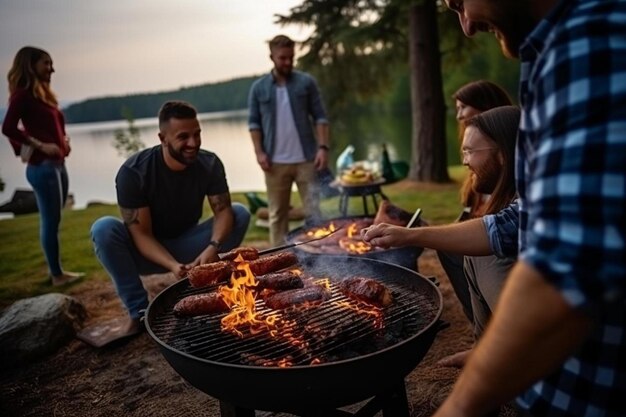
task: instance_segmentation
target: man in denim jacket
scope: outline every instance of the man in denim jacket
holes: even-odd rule
[[[308,219],[313,220],[320,218],[319,199],[319,187],[317,181],[316,172],[327,167],[328,160],[329,124],[317,84],[314,78],[308,74],[293,69],[294,55],[294,41],[283,35],[278,35],[269,42],[271,59],[275,66],[270,73],[255,81],[249,93],[249,129],[258,163],[264,172],[269,206],[270,240],[273,245],[283,244],[288,230],[288,218],[292,185],[296,183]]]

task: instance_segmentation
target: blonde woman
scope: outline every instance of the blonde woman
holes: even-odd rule
[[[45,50],[27,46],[20,49],[16,55],[7,76],[10,95],[9,105],[2,127],[2,133],[9,138],[16,155],[21,155],[23,161],[27,163],[26,176],[35,193],[40,215],[40,240],[48,266],[52,286],[64,285],[81,277],[85,274],[64,271],[61,266],[58,232],[61,219],[61,213],[68,195],[68,176],[64,162],[70,151],[69,140],[65,133],[65,122],[55,95],[50,87],[51,76],[54,71],[52,58]]]

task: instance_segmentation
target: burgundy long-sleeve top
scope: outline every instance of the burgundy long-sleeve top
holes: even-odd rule
[[[57,144],[63,152],[64,157],[58,158],[53,158],[37,150],[34,151],[29,161],[30,164],[39,164],[45,160],[53,160],[62,162],[69,151],[65,138],[65,120],[61,111],[56,107],[49,105],[34,97],[30,91],[23,89],[18,89],[10,96],[9,105],[2,127],[2,133],[9,138],[16,155],[19,155],[22,144],[29,144],[28,137],[30,136],[42,142],[53,143]],[[22,127],[18,126],[21,120]]]

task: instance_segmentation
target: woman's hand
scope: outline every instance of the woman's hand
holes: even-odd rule
[[[60,158],[64,157],[63,153],[60,147],[54,143],[40,142],[41,144],[38,148],[39,151],[53,158]]]
[[[65,141],[66,155],[64,156],[69,156],[69,155],[71,151],[70,138],[69,136],[65,136]]]

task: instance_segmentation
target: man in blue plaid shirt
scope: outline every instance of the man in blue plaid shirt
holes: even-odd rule
[[[480,31],[494,33],[506,55],[520,58],[522,65],[520,100],[523,111],[518,142],[519,240],[519,261],[510,274],[489,327],[468,361],[451,394],[435,416],[481,416],[518,395],[517,404],[530,416],[626,416],[626,24],[626,0],[445,0],[448,7],[458,13],[462,29],[468,37]]]

